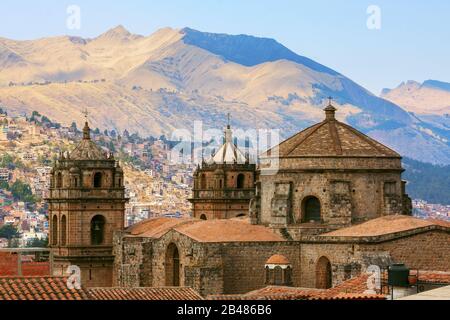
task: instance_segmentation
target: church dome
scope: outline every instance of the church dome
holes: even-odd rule
[[[290,263],[288,259],[284,256],[279,254],[276,254],[272,256],[267,260],[266,265],[289,265]]]
[[[107,160],[107,156],[105,152],[97,145],[91,140],[90,135],[90,129],[86,121],[83,131],[83,139],[75,148],[70,154],[69,157],[72,160]]]
[[[73,168],[70,168],[69,172],[72,174],[76,174],[80,173],[80,169],[76,167],[71,167]]]
[[[375,157],[400,158],[401,156],[396,152],[371,138],[348,125],[336,120],[335,115],[336,109],[330,104],[325,110],[326,116],[325,120],[300,132],[283,142],[279,146],[279,157],[284,158],[307,157]],[[262,155],[265,157],[270,157],[272,149]]]
[[[211,158],[207,160],[207,164],[233,164],[235,163],[240,164],[244,164],[248,162],[248,159],[244,153],[233,143],[233,139],[232,132],[230,125],[228,125],[224,132],[225,136],[225,141],[223,145],[219,149]]]

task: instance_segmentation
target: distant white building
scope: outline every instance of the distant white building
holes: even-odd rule
[[[0,181],[8,182],[10,178],[10,170],[7,168],[0,168]]]

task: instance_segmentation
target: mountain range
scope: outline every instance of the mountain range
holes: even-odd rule
[[[346,122],[410,158],[437,164],[450,164],[450,130],[444,114],[418,115],[417,110],[404,105],[404,100],[397,98],[406,95],[405,90],[384,90],[382,97],[378,97],[343,75],[315,61],[299,55],[272,39],[249,36],[206,33],[187,28],[179,29],[164,28],[148,36],[132,34],[123,27],[119,26],[93,39],[65,36],[23,41],[0,38],[0,103],[12,114],[30,114],[35,110],[58,122],[68,125],[73,121],[83,122],[83,111],[87,109],[93,127],[157,136],[163,134],[170,136],[174,129],[185,128],[193,130],[193,120],[203,120],[204,127],[221,128],[227,123],[227,113],[232,113],[232,126],[242,128],[279,128],[284,138],[322,119],[328,96],[333,96],[339,119]],[[435,104],[432,110],[440,110],[439,105]],[[432,83],[431,85],[445,87],[441,84]]]

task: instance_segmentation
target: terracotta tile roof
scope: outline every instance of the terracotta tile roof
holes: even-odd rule
[[[192,288],[171,287],[164,288],[94,288],[86,289],[91,300],[125,300],[130,301],[137,300],[141,301],[146,300],[200,300],[204,299]]]
[[[178,225],[186,223],[191,223],[197,220],[186,218],[177,219],[172,218],[161,217],[157,218],[152,218],[141,222],[129,227],[126,231],[131,235],[153,238],[158,238],[165,234],[171,229]]]
[[[286,241],[282,237],[276,234],[269,228],[259,225],[253,225],[244,220],[240,221],[236,220],[200,220],[194,223],[180,225],[174,228],[177,231],[199,242],[252,242],[281,241]]]
[[[284,256],[282,255],[276,254],[272,256],[267,260],[266,264],[281,265],[289,265],[290,263],[288,259]]]
[[[387,298],[383,295],[377,294],[368,294],[364,293],[367,289],[366,280],[367,282],[368,275],[363,275],[345,282],[339,286],[329,289],[300,288],[279,286],[270,286],[244,294],[238,295],[213,295],[206,297],[210,300],[384,300]]]
[[[135,300],[201,300],[202,298],[196,291],[190,288],[175,287],[155,288],[91,288],[87,289],[82,287],[80,290],[71,290],[67,288],[67,277],[0,277],[0,300],[126,300],[130,301]]]
[[[434,271],[426,271],[420,270],[419,273],[418,281],[424,283],[435,283],[446,284],[450,284],[450,272]],[[418,273],[414,270],[410,270],[410,274],[415,275]],[[450,270],[450,265],[449,268]]]
[[[364,294],[365,291],[368,290],[367,281],[370,275],[366,273],[362,273],[362,274],[356,277],[350,278],[352,279],[347,280],[336,286],[327,290],[329,293],[336,294],[348,293],[355,294]]]
[[[334,119],[325,119],[324,121],[308,128],[300,132],[283,142],[279,146],[279,157],[325,156],[335,156],[346,157],[351,156],[374,157],[392,157],[401,158],[398,153],[360,132],[352,127],[345,124]],[[262,154],[262,158],[270,156],[270,151]]]
[[[0,300],[84,300],[88,298],[84,290],[69,290],[66,284],[67,278],[61,277],[0,277]]]
[[[250,224],[248,220],[242,219],[220,220],[203,220],[184,218],[186,219],[167,218],[153,218],[142,222],[127,229],[127,231],[130,235],[144,237],[159,238],[172,229],[193,239],[199,242],[254,242],[277,241],[286,241],[281,237],[268,228],[263,226]]]
[[[402,215],[394,215],[390,216],[385,216],[370,220],[366,222],[320,235],[320,237],[362,237],[379,236],[389,234],[393,234],[406,231],[430,227],[437,227],[450,228],[450,223],[443,221],[436,222],[436,220],[431,220],[419,219],[414,217]]]

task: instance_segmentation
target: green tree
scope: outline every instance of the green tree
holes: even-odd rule
[[[31,203],[35,203],[35,199],[32,193],[31,188],[29,185],[19,180],[17,180],[10,186],[10,190],[16,202],[17,201],[21,201]]]
[[[26,246],[29,248],[46,248],[48,245],[48,239],[41,239],[35,238],[29,241],[28,242]]]
[[[0,189],[7,190],[9,190],[9,184],[5,181],[0,181]]]
[[[18,237],[19,235],[17,228],[11,225],[8,224],[1,227],[0,228],[0,238],[3,238],[8,240],[8,247],[12,247],[14,245],[15,247],[15,245],[12,240]]]

